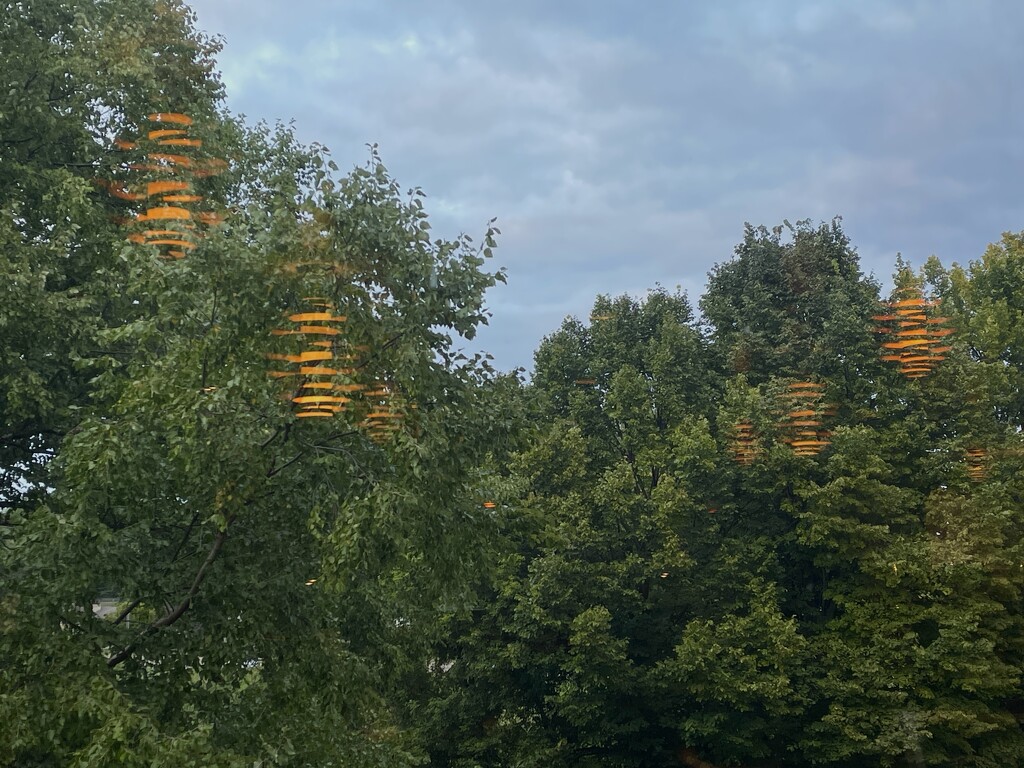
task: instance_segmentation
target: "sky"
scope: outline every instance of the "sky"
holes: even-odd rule
[[[508,283],[489,292],[490,324],[467,349],[484,348],[500,369],[531,368],[533,350],[571,314],[586,319],[597,294],[640,296],[657,285],[683,288],[696,306],[712,266],[730,259],[747,223],[772,227],[786,220],[826,221],[839,214],[867,273],[888,282],[897,253],[917,266],[933,253],[946,264],[975,260],[1002,232],[1024,230],[1024,44],[1024,4],[1018,0],[722,0],[699,2],[588,0],[493,2],[487,0],[191,0],[201,29],[224,39],[219,61],[231,111],[255,120],[292,121],[300,140],[325,144],[342,167],[365,163],[368,143],[378,143],[386,166],[404,187],[422,187],[435,235],[482,234],[493,216],[502,232],[492,265],[507,268]]]

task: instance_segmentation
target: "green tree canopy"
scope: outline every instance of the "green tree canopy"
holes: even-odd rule
[[[743,242],[736,247],[734,259],[717,265],[710,274],[707,290],[699,305],[711,328],[716,351],[734,372],[743,373],[755,384],[772,377],[803,376],[810,370],[823,377],[842,379],[851,387],[864,379],[871,380],[877,367],[877,354],[870,332],[870,316],[876,308],[878,285],[861,274],[856,254],[837,219],[814,228],[808,221],[771,228],[746,226]],[[788,241],[782,238],[787,231],[791,236]]]
[[[905,312],[956,328],[951,349],[928,377],[908,378],[889,360],[877,327],[887,311],[876,284],[862,276],[849,242],[836,221],[816,228],[801,222],[784,243],[782,229],[748,229],[735,259],[714,269],[702,306],[710,328],[704,338],[683,299],[657,291],[645,300],[598,298],[588,324],[571,318],[539,347],[530,397],[547,424],[510,465],[521,498],[503,509],[507,553],[494,574],[482,579],[474,611],[452,613],[449,636],[435,648],[439,663],[416,680],[425,701],[414,711],[436,764],[459,766],[719,766],[1010,765],[1024,756],[1020,727],[1022,458],[1019,421],[1007,420],[1008,318],[1010,238],[969,271],[930,265],[919,275],[900,265],[895,301],[918,289],[946,297],[943,305]],[[999,375],[980,353],[981,328],[994,337],[999,326]],[[819,437],[812,451],[794,450],[792,424],[801,420]],[[928,326],[927,319],[904,320],[891,332]]]
[[[210,123],[222,93],[212,65],[218,45],[194,30],[190,12],[177,1],[113,0],[106,2],[5,2],[0,5],[0,53],[5,81],[0,98],[0,265],[5,285],[0,311],[0,426],[0,507],[16,504],[24,493],[46,484],[44,465],[79,418],[77,409],[89,402],[93,372],[88,364],[99,346],[95,333],[119,321],[131,308],[124,304],[125,264],[116,257],[116,226],[111,220],[117,200],[96,192],[95,179],[109,178],[116,159],[111,137],[142,116],[171,104]]]
[[[246,129],[221,114],[210,42],[194,31],[191,15],[175,2],[6,3],[0,58],[18,83],[0,107],[1,266],[11,288],[0,303],[5,372],[0,384],[5,482],[0,559],[0,765],[303,765],[396,766],[415,761],[393,717],[396,675],[408,665],[423,664],[421,637],[438,602],[456,592],[490,523],[481,464],[501,445],[513,415],[492,406],[504,394],[484,358],[463,356],[454,345],[486,321],[483,293],[504,276],[484,268],[498,231],[489,226],[482,241],[431,239],[421,191],[403,193],[376,156],[344,176],[322,148],[302,148],[285,130]],[[161,259],[157,246],[125,239],[153,204],[105,189],[119,173],[144,190],[157,172],[189,181],[189,194],[221,213],[179,260]],[[187,114],[205,155],[226,159],[228,170],[216,178],[198,174],[199,161],[116,149],[144,141],[168,111]],[[296,418],[306,401],[327,397],[327,418]]]

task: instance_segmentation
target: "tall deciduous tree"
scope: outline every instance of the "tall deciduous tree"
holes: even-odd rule
[[[92,371],[88,363],[100,347],[95,334],[132,310],[123,303],[124,267],[112,245],[121,238],[111,220],[116,200],[96,193],[95,179],[108,177],[116,157],[110,138],[128,122],[172,104],[209,122],[222,92],[212,66],[217,44],[193,30],[191,14],[177,1],[113,0],[106,2],[10,2],[0,3],[0,58],[5,76],[0,98],[0,269],[5,287],[0,310],[0,462],[0,508],[19,505],[21,496],[46,484],[44,464],[79,417],[77,409],[89,402]]]
[[[432,240],[420,191],[403,194],[374,153],[367,164],[342,177],[324,150],[299,147],[287,132],[246,131],[218,116],[210,44],[192,29],[190,16],[177,3],[79,3],[7,3],[2,49],[22,87],[2,109],[4,266],[17,286],[0,304],[10,374],[0,384],[7,482],[0,556],[0,765],[401,765],[412,760],[391,713],[397,669],[427,662],[416,653],[432,610],[473,563],[491,513],[483,506],[480,466],[489,451],[499,450],[510,414],[491,406],[492,374],[484,358],[462,356],[453,345],[486,321],[483,293],[503,276],[484,269],[498,231],[489,227],[479,248],[468,238]],[[131,216],[143,209],[116,201],[98,183],[125,161],[113,148],[114,139],[143,130],[148,112],[188,111],[210,152],[230,160],[230,171],[202,188],[210,203],[231,210],[181,261],[162,260],[153,246],[130,243],[110,215]],[[309,332],[287,318],[330,306],[329,355],[335,374],[273,378],[268,353],[302,361]],[[348,404],[326,418],[297,419],[301,384],[340,382],[334,401]],[[93,610],[100,597],[117,605],[105,618]],[[298,326],[299,336],[272,335]]]
[[[1024,233],[1006,232],[999,242],[989,245],[979,260],[975,260],[964,266],[954,264],[947,272],[934,257],[926,267],[925,272],[945,299],[947,308],[954,314],[962,335],[966,340],[969,355],[984,370],[998,392],[997,419],[1020,427],[1024,422],[1024,406],[1022,380],[1024,373],[1024,302],[1019,289],[1024,280]]]
[[[522,497],[503,511],[508,552],[471,613],[452,613],[451,636],[437,646],[438,664],[417,685],[434,692],[418,710],[431,754],[443,765],[887,766],[933,764],[993,767],[1021,762],[1024,746],[1019,725],[1021,629],[1020,526],[1024,518],[1019,427],[1008,417],[1011,319],[1012,237],[968,272],[930,264],[920,276],[901,266],[896,281],[902,296],[931,287],[946,298],[943,308],[927,308],[937,325],[957,327],[945,359],[924,379],[903,376],[873,329],[887,313],[837,222],[817,228],[800,223],[786,243],[781,230],[749,229],[735,259],[715,269],[702,305],[711,326],[707,341],[689,326],[686,305],[659,292],[644,302],[598,299],[588,324],[571,319],[538,350],[533,397],[551,423],[512,464]],[[790,423],[818,430],[815,450],[795,450]],[[647,318],[666,306],[673,322],[650,323]],[[653,350],[671,364],[655,368]]]
[[[756,384],[770,377],[804,376],[809,369],[824,377],[841,379],[850,388],[871,381],[878,366],[876,350],[870,331],[870,316],[876,308],[878,286],[861,274],[856,254],[837,219],[814,228],[808,221],[771,229],[748,226],[734,259],[716,266],[709,277],[708,289],[701,300],[701,310],[713,329],[712,337],[716,348],[734,372],[743,373]],[[788,231],[791,236],[787,242],[782,236]]]
[[[648,766],[677,764],[679,755],[706,754],[709,739],[726,758],[770,754],[777,720],[795,708],[788,672],[803,648],[794,622],[781,613],[770,570],[771,554],[763,543],[731,537],[720,522],[732,472],[711,431],[717,379],[685,298],[657,290],[643,300],[598,298],[588,324],[570,320],[541,345],[534,382],[540,410],[557,419],[513,464],[525,495],[507,514],[510,548],[490,588],[484,585],[476,612],[453,616],[451,637],[438,646],[433,678],[436,699],[421,711],[433,759],[444,765]]]

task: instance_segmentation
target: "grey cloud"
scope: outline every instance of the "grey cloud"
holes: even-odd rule
[[[538,340],[570,313],[585,317],[595,294],[683,284],[694,302],[712,263],[729,258],[745,221],[768,224],[840,214],[867,270],[886,278],[897,250],[918,262],[934,251],[948,261],[974,258],[1005,229],[1021,229],[1020,166],[1022,48],[1015,38],[1024,21],[1024,5],[1011,0],[828,3],[817,0],[737,0],[726,3],[619,3],[591,0],[498,4],[443,0],[435,3],[295,0],[286,8],[269,0],[203,0],[196,4],[201,23],[228,41],[221,58],[232,108],[253,117],[296,118],[300,137],[331,145],[339,162],[362,162],[364,142],[379,141],[385,161],[403,184],[423,186],[439,233],[476,232],[495,214],[504,232],[495,262],[509,267],[510,285],[493,292],[493,324],[480,337],[502,366],[527,365]]]

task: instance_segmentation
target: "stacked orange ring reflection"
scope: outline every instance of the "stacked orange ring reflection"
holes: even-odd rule
[[[933,310],[939,306],[939,302],[926,299],[919,288],[912,286],[900,289],[893,300],[887,304],[885,314],[875,315],[872,319],[881,324],[875,328],[875,332],[883,336],[881,360],[897,363],[899,372],[910,379],[920,379],[930,374],[952,348],[946,344],[946,338],[955,331],[946,326],[950,318],[938,316]]]
[[[172,112],[158,112],[148,115],[149,130],[137,142],[119,138],[114,142],[117,149],[131,153],[133,159],[122,166],[128,173],[127,179],[108,182],[106,186],[112,195],[122,200],[143,204],[139,210],[125,220],[133,228],[127,239],[137,244],[156,247],[161,258],[172,260],[184,258],[195,248],[205,229],[223,222],[223,214],[198,208],[205,198],[195,191],[194,180],[221,173],[226,166],[222,160],[201,156],[198,151],[202,146],[202,140],[189,135],[193,121],[187,114]]]
[[[797,456],[816,456],[830,443],[829,432],[823,428],[822,417],[833,414],[832,409],[823,407],[821,403],[824,393],[824,384],[808,381],[793,382],[779,396],[784,414],[778,425],[783,441],[788,444]]]
[[[304,349],[296,353],[268,353],[268,359],[290,364],[290,367],[270,371],[270,377],[295,379],[288,399],[298,406],[296,416],[302,418],[331,417],[345,410],[351,405],[353,397],[365,387],[354,380],[356,370],[346,364],[344,353],[339,350],[338,338],[342,335],[347,316],[335,314],[332,305],[324,299],[308,298],[309,311],[293,313],[287,317],[292,326],[271,331],[272,336],[301,338]]]

